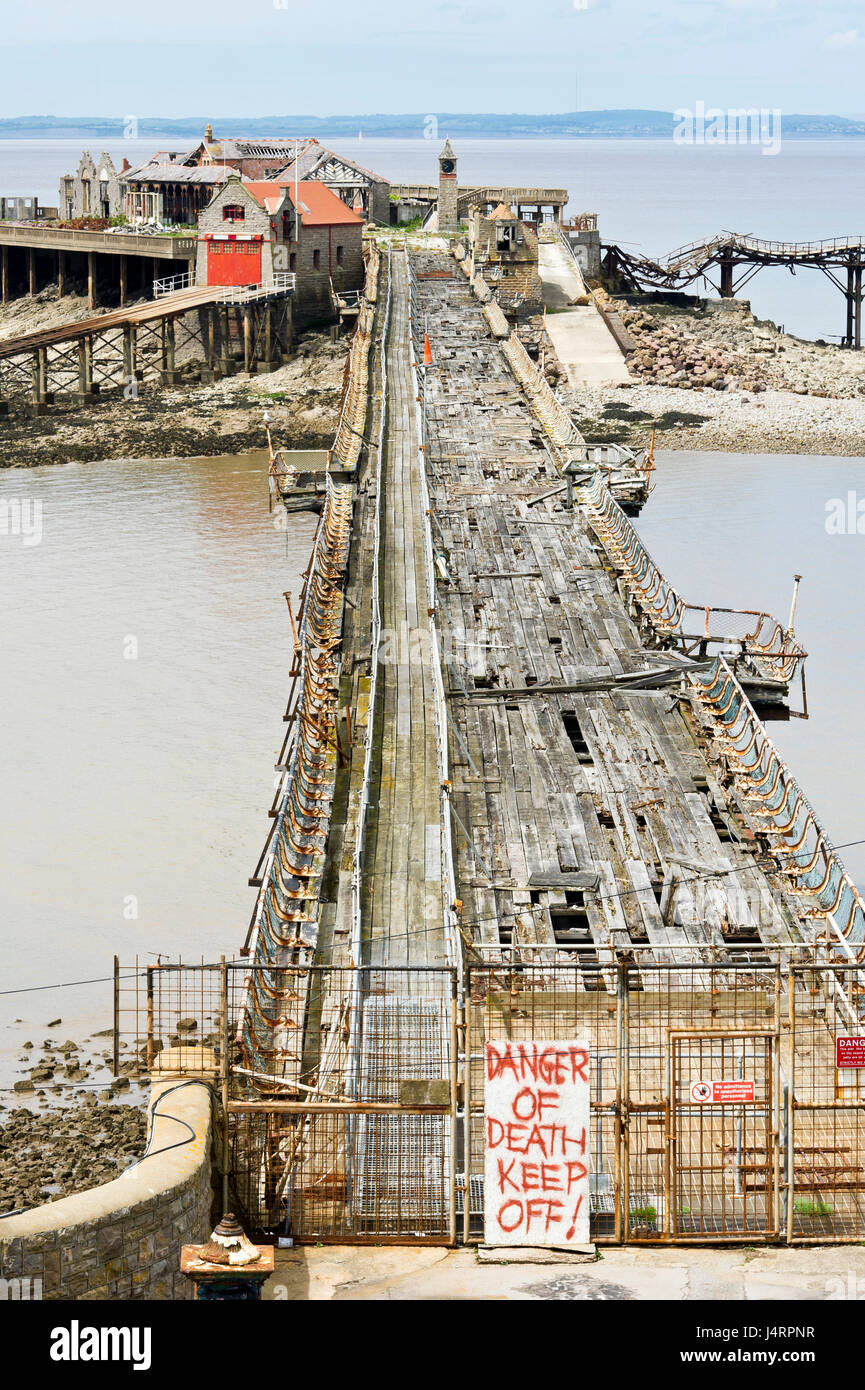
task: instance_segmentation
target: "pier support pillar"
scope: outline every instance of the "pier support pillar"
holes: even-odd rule
[[[851,348],[860,349],[862,345],[862,265],[847,264],[847,283],[845,295],[846,305],[846,330],[843,345]]]
[[[151,258],[152,264],[152,281],[162,278],[161,273],[161,264],[158,258]],[[151,297],[155,297],[152,285],[151,283]]]
[[[92,338],[88,336],[80,341],[78,345],[78,389],[74,396],[75,402],[81,406],[92,401],[94,397],[92,370]]]
[[[0,250],[0,300],[4,304],[8,303],[9,293],[8,252],[8,246],[3,246]]]
[[[123,358],[125,385],[129,393],[126,398],[137,399],[137,339],[136,326],[128,323],[123,330]]]
[[[223,375],[233,375],[235,368],[235,364],[231,354],[231,326],[230,311],[227,305],[218,310],[214,309],[214,313],[219,312],[221,317],[221,358],[220,367]]]
[[[261,357],[258,363],[257,371],[266,373],[277,370],[280,364],[278,351],[275,350],[274,339],[273,305],[269,300],[264,302],[262,308],[263,320]]]
[[[728,259],[724,259],[719,262],[721,271],[720,291],[721,297],[728,298],[734,297],[733,286],[733,262]]]
[[[32,399],[30,410],[33,415],[41,415],[47,413],[48,406],[53,400],[47,389],[47,350],[44,346],[34,349],[32,363]]]
[[[254,355],[252,325],[252,307],[248,305],[243,307],[242,312],[243,345],[244,359],[244,372],[248,374],[253,370],[254,360]]]
[[[175,317],[166,317],[162,320],[161,349],[161,380],[163,385],[171,386],[175,384],[177,375],[175,367]]]
[[[128,291],[128,263],[127,256],[122,254],[119,259],[119,299],[120,307],[125,307],[127,303]]]
[[[33,248],[27,248],[26,253],[27,272],[28,282],[28,293],[31,298],[36,294],[36,282],[35,251]]]
[[[98,291],[97,279],[96,258],[95,252],[87,252],[88,301],[89,307],[94,309],[97,305]]]
[[[58,297],[63,297],[66,293],[66,254],[64,250],[58,250],[58,257],[57,283],[58,287]]]

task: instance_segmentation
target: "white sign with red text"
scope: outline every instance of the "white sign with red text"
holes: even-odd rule
[[[588,1045],[582,1042],[502,1041],[487,1042],[485,1053],[485,1240],[487,1245],[534,1246],[584,1245],[589,1243],[589,1171],[590,1085]]]

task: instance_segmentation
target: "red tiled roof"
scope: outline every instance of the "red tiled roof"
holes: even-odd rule
[[[285,190],[278,183],[269,181],[244,181],[242,186],[270,213],[274,212],[282,199]]]
[[[363,225],[364,217],[351,209],[321,181],[302,181],[297,185],[302,223],[304,226],[321,225]],[[286,188],[293,204],[295,193],[295,184],[286,178],[280,186]]]

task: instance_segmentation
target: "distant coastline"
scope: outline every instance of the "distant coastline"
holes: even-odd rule
[[[173,120],[157,117],[138,118],[135,124],[136,137],[180,142],[199,137],[209,118],[215,129],[236,135],[281,137],[309,134],[321,138],[354,138],[360,133],[367,137],[411,139],[424,137],[434,121],[436,130],[460,138],[526,139],[531,138],[620,139],[670,139],[677,121],[674,112],[643,110],[602,110],[541,115],[478,113],[375,114],[323,117],[306,114],[254,118],[201,116]],[[131,118],[30,116],[0,118],[0,139],[118,139],[129,135]],[[865,118],[780,113],[781,129],[784,139],[865,139]]]

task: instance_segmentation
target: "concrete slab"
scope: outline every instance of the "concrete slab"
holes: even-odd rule
[[[534,1258],[529,1265],[519,1258],[526,1252],[495,1250],[496,1261],[481,1260],[473,1248],[451,1250],[437,1247],[306,1246],[277,1252],[277,1269],[265,1287],[264,1298],[273,1301],[550,1301],[803,1301],[865,1298],[865,1247],[803,1249],[695,1248],[604,1248],[592,1263],[542,1268]]]
[[[631,380],[624,356],[593,301],[585,305],[573,306],[573,300],[586,295],[586,288],[579,269],[558,243],[542,243],[539,247],[539,271],[543,284],[547,331],[572,388],[615,384]]]
[[[522,1247],[518,1246],[498,1247],[480,1246],[477,1251],[478,1264],[575,1264],[594,1263],[598,1257],[594,1244],[564,1249],[549,1247]]]

